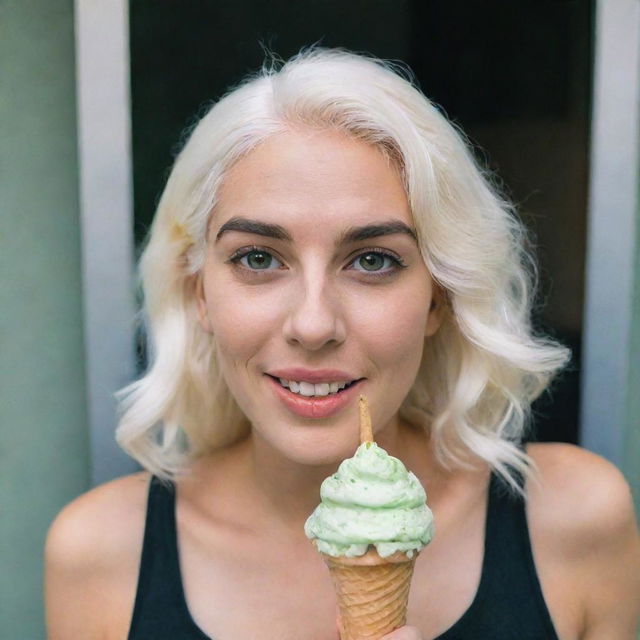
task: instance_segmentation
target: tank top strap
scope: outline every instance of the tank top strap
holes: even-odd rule
[[[526,502],[524,498],[510,489],[504,480],[493,474],[491,479],[485,545],[486,588],[493,596],[496,603],[517,613],[512,623],[518,626],[517,632],[522,633],[523,629],[538,629],[533,633],[529,631],[527,637],[543,638],[557,640],[557,635],[546,604],[536,569],[532,550],[526,511]],[[524,479],[520,478],[520,488],[525,489]]]
[[[193,640],[209,640],[192,620],[186,602],[181,577],[178,547],[175,511],[175,487],[173,483],[152,477],[150,481],[140,569],[132,619],[128,640],[173,640],[177,638]]]
[[[485,546],[481,578],[474,600],[463,616],[436,640],[468,640],[472,638],[499,638],[503,640],[558,640],[542,591],[534,563],[527,522],[525,500],[496,475],[492,474],[489,485],[485,532]]]
[[[503,640],[558,640],[537,576],[530,543],[524,499],[512,492],[496,475],[492,475],[489,486],[485,531],[485,548],[480,583],[472,604],[458,621],[436,640],[469,640],[479,638],[499,638]],[[176,640],[210,640],[194,622],[187,607],[181,577],[175,511],[175,486],[153,477],[150,483],[140,570],[132,620],[128,640]]]

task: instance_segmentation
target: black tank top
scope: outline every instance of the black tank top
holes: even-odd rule
[[[459,620],[435,640],[559,640],[543,597],[533,560],[523,500],[510,492],[494,474],[490,481],[486,523],[485,546],[481,579],[473,602]],[[128,640],[212,640],[196,625],[189,612],[184,593],[180,571],[175,516],[175,493],[173,485],[153,479],[150,484],[141,564],[134,610]]]

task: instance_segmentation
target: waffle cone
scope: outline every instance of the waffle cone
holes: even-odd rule
[[[341,640],[377,640],[406,623],[406,612],[410,585],[417,553],[410,560],[402,551],[385,558],[381,557],[372,545],[368,551],[362,556],[350,558],[322,555],[330,571],[336,592],[341,620]]]

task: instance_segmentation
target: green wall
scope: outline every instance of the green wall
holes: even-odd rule
[[[44,637],[42,597],[42,550],[47,527],[62,505],[89,487],[88,439],[84,388],[78,176],[76,149],[73,0],[0,0],[0,229],[0,446],[0,638],[8,640],[36,640]]]
[[[627,389],[628,407],[625,441],[624,473],[631,485],[634,494],[637,518],[640,523],[640,174],[638,180],[638,189],[635,237],[635,262],[633,286],[633,296],[630,345],[628,385]]]

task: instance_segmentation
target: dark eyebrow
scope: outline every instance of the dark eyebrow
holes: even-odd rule
[[[417,236],[414,230],[402,221],[392,220],[387,222],[376,224],[366,225],[358,227],[353,227],[347,230],[339,240],[337,244],[347,244],[382,236],[391,235],[401,233],[408,235],[417,243]]]
[[[337,246],[352,243],[382,236],[391,235],[400,233],[408,235],[417,243],[417,237],[415,231],[404,222],[397,220],[391,220],[381,223],[352,227],[346,230],[336,242]],[[259,235],[285,241],[292,242],[292,237],[282,226],[241,217],[235,217],[222,224],[216,235],[216,241],[227,231],[237,231]]]
[[[284,228],[276,224],[267,223],[240,217],[234,217],[223,224],[218,231],[216,237],[216,241],[221,237],[224,232],[229,231],[237,231],[269,237],[290,242],[293,240]]]

